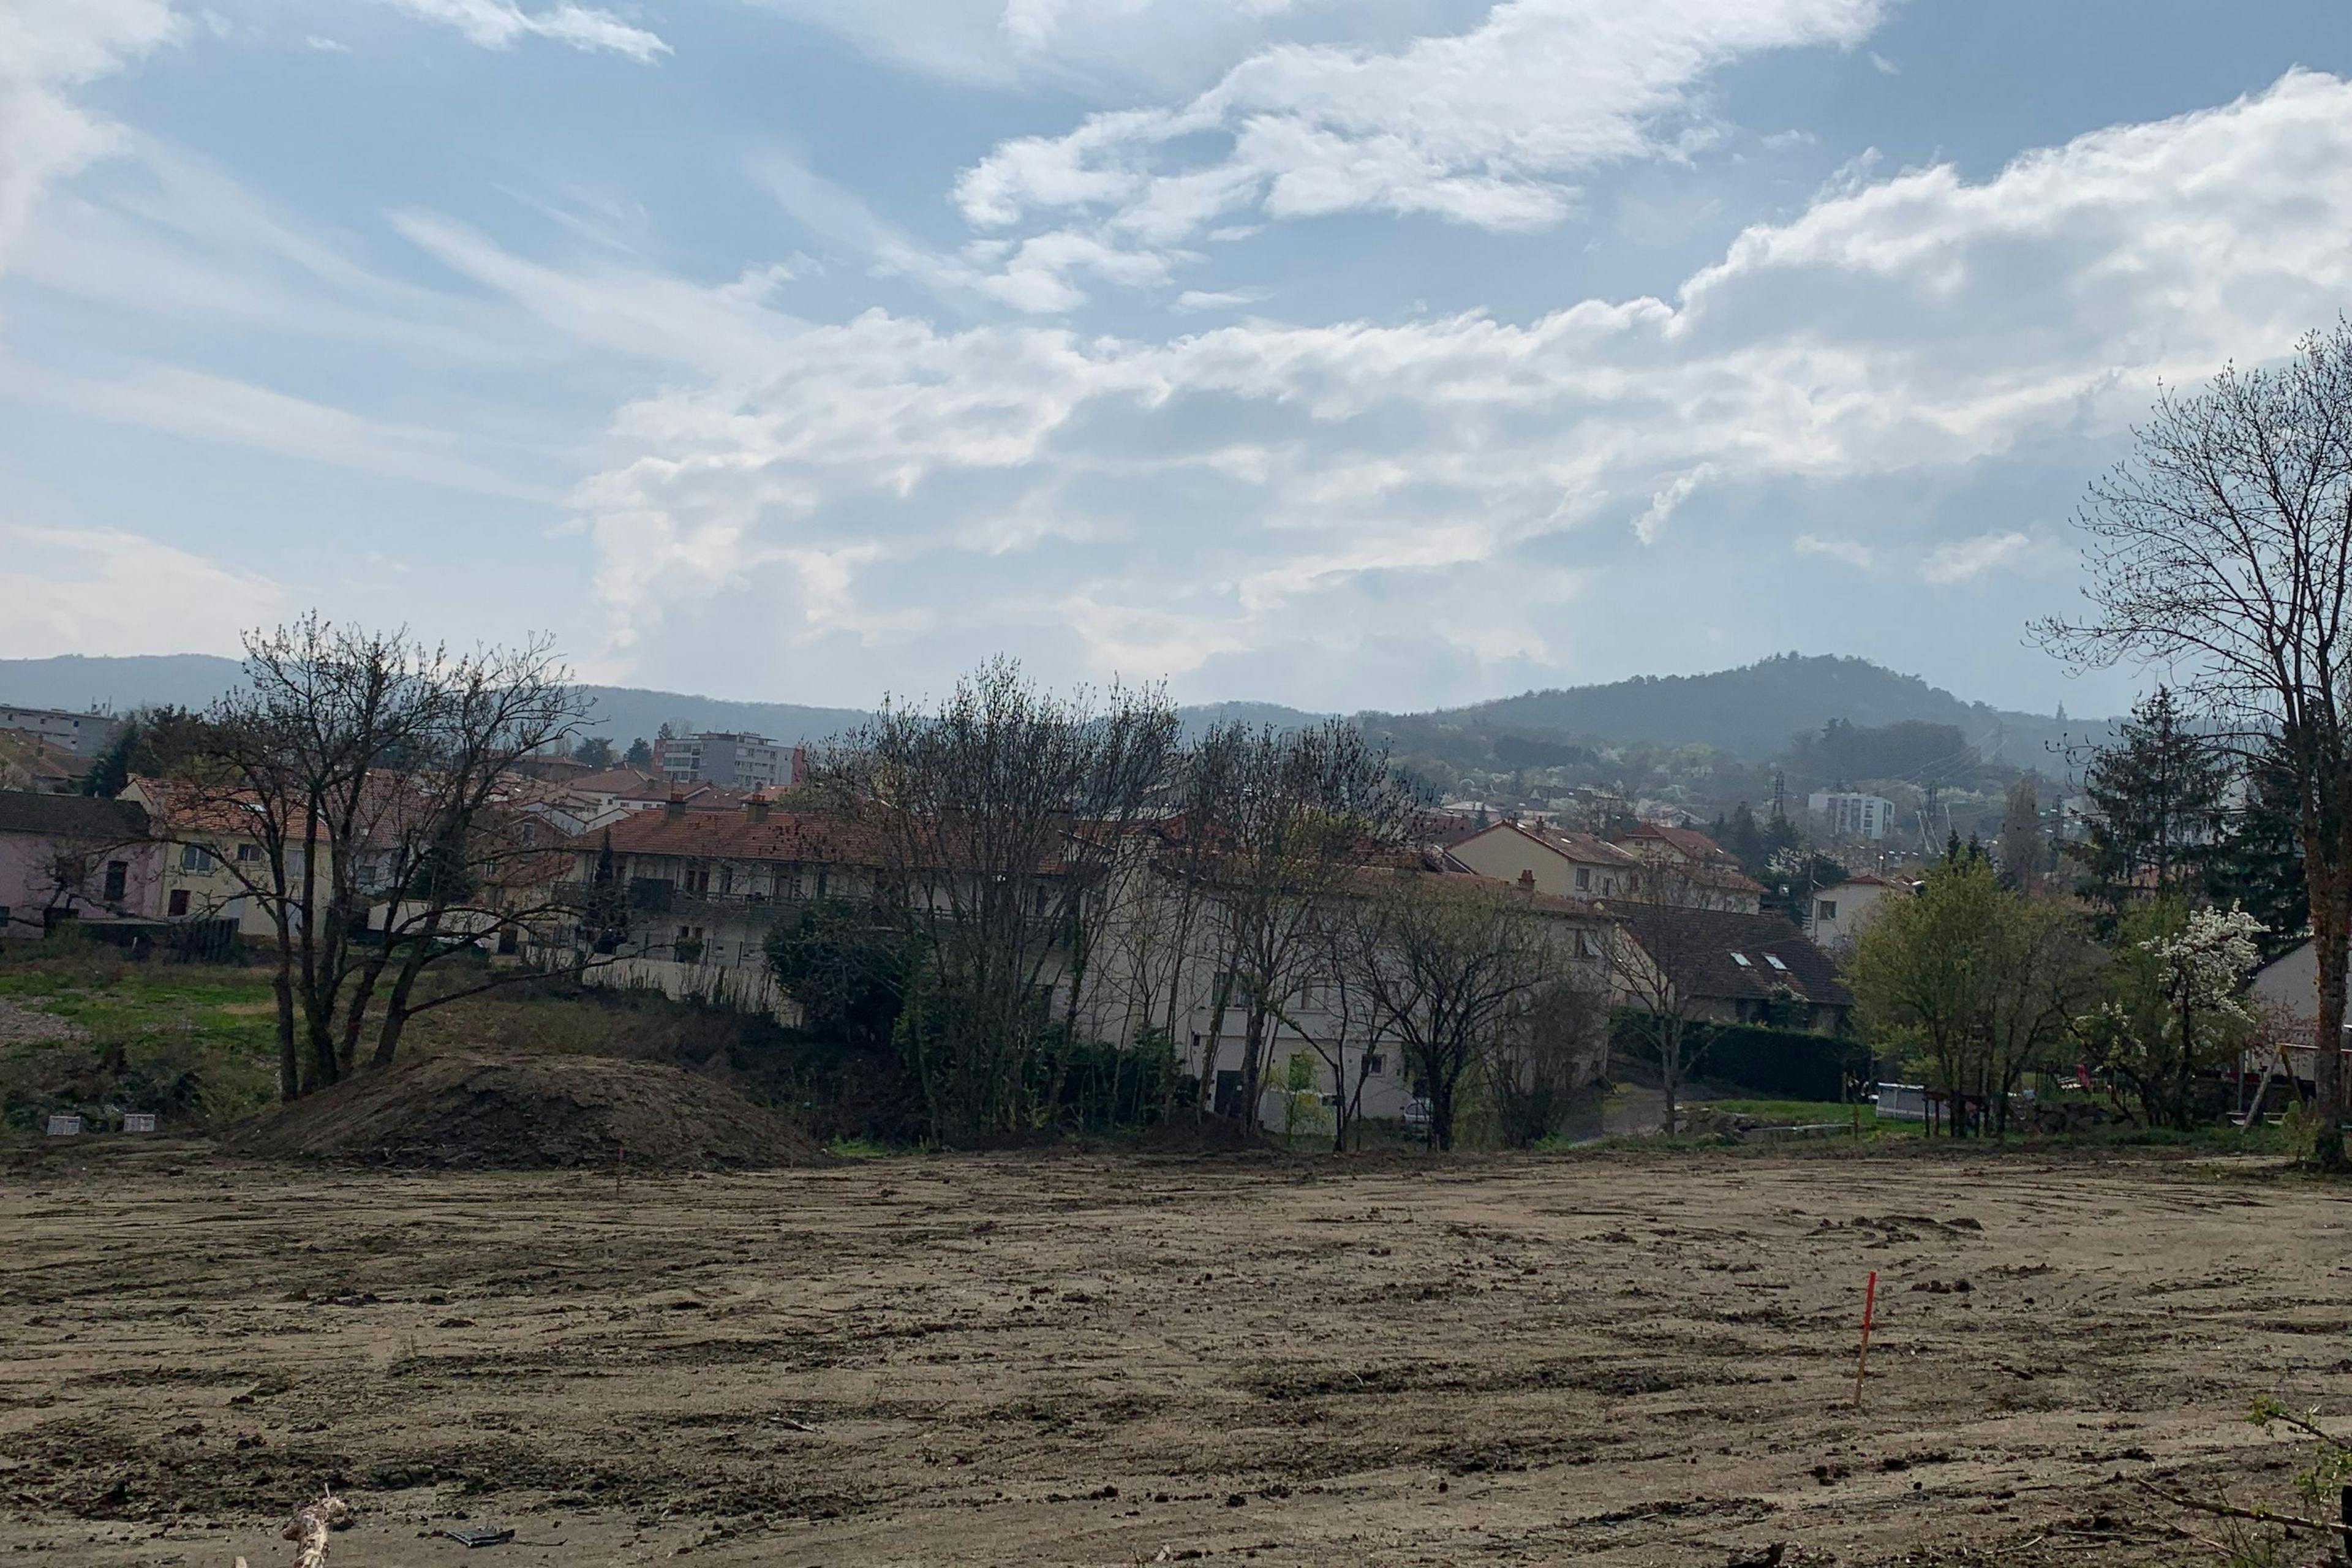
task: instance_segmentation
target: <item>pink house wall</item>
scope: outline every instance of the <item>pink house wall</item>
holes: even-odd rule
[[[85,887],[70,898],[58,898],[48,872],[62,841],[48,835],[0,831],[0,906],[10,910],[4,939],[37,938],[42,934],[43,910],[52,907],[70,908],[95,914],[116,912],[151,919],[158,915],[162,846],[146,843],[118,846],[91,853],[91,869]],[[111,910],[100,902],[108,862],[119,860],[128,865],[124,900]]]

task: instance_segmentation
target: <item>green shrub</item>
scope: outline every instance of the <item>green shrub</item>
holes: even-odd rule
[[[1795,1100],[1838,1101],[1846,1098],[1849,1081],[1870,1077],[1872,1058],[1867,1048],[1854,1039],[1758,1026],[1702,1023],[1689,1026],[1685,1048],[1691,1077],[1748,1089],[1759,1095]],[[1621,1009],[1612,1021],[1612,1053],[1620,1058],[1655,1064],[1655,1053],[1638,1014]]]

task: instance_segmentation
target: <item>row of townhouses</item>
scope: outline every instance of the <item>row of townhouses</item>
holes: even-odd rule
[[[591,984],[637,985],[798,1021],[799,1007],[774,980],[766,952],[771,932],[818,900],[873,901],[903,895],[874,842],[847,816],[778,808],[764,793],[664,784],[629,769],[559,779],[512,777],[500,805],[523,843],[539,845],[484,901],[516,912],[471,916],[486,950],[553,964],[581,964],[598,939],[586,916],[599,887],[626,908],[625,931],[583,970]],[[1358,888],[1370,892],[1382,877],[1416,873],[1511,895],[1536,917],[1562,980],[1623,1002],[1641,964],[1665,975],[1699,1016],[1837,1031],[1851,1003],[1826,952],[1792,922],[1759,908],[1761,890],[1703,833],[1648,824],[1611,839],[1505,822],[1361,868]],[[272,914],[246,890],[264,851],[232,805],[212,801],[199,817],[165,785],[140,778],[114,800],[0,791],[0,932],[36,938],[68,921],[120,940],[205,931],[267,940]],[[1113,877],[1119,906],[1097,913],[1112,937],[1080,967],[1066,952],[1049,955],[1042,1005],[1086,1037],[1128,1047],[1162,1037],[1222,1099],[1238,1092],[1252,1011],[1224,984],[1213,918],[1192,920],[1171,944],[1169,887],[1150,874]],[[1375,1118],[1402,1115],[1412,1085],[1341,973],[1291,975],[1275,1006],[1260,1009],[1261,1062],[1311,1050],[1361,1087],[1360,1110]],[[393,924],[403,900],[385,868],[362,863],[355,879],[373,895],[369,921]],[[1053,907],[1065,869],[1044,865],[1034,874],[1039,909]],[[362,842],[356,852],[393,863],[392,850]],[[1153,835],[1137,833],[1135,853],[1150,856]]]
[[[1365,878],[1412,871],[1514,894],[1538,918],[1563,979],[1625,1001],[1628,974],[1652,952],[1676,970],[1667,978],[1692,998],[1695,1016],[1724,1021],[1773,1021],[1832,1033],[1843,1027],[1851,1002],[1828,955],[1792,922],[1759,910],[1760,890],[1706,836],[1685,829],[1643,827],[1615,842],[1526,830],[1507,823],[1450,844],[1431,844],[1397,864],[1366,868]],[[574,841],[571,894],[584,905],[601,877],[629,909],[627,934],[617,952],[585,975],[593,983],[657,987],[673,995],[772,1009],[791,1022],[798,1011],[776,985],[766,958],[770,932],[817,900],[867,900],[882,890],[885,858],[843,817],[779,810],[756,795],[733,811],[693,810],[682,800],[614,821]],[[1238,1002],[1217,1013],[1221,963],[1209,933],[1219,922],[1196,919],[1192,951],[1115,937],[1170,919],[1152,907],[1154,880],[1150,876],[1116,878],[1124,904],[1101,922],[1114,936],[1077,976],[1064,963],[1048,969],[1050,1012],[1070,1018],[1084,1037],[1133,1047],[1147,1028],[1165,1027],[1185,1067],[1225,1098],[1239,1087],[1249,1019]],[[1362,1112],[1377,1118],[1402,1115],[1412,1087],[1391,1047],[1370,1029],[1339,974],[1294,976],[1271,1023],[1263,1061],[1310,1049],[1363,1086]],[[579,949],[587,936],[578,929],[550,932],[551,950]],[[1144,953],[1158,953],[1153,973],[1138,973]]]

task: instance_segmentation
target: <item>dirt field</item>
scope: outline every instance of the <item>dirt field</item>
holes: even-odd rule
[[[1473,1163],[1450,1169],[1078,1157],[911,1159],[740,1177],[331,1174],[228,1163],[188,1145],[42,1157],[0,1175],[0,1547],[62,1563],[289,1563],[276,1525],[331,1479],[362,1512],[331,1559],[337,1565],[646,1562],[686,1552],[718,1564],[1131,1563],[1205,1556],[1274,1563],[1727,1563],[1782,1542],[1788,1563],[2159,1563],[2192,1556],[2128,1477],[2273,1489],[2290,1448],[2242,1419],[2258,1391],[2339,1413],[2351,1406],[2352,1205],[2298,1181],[2183,1163],[1727,1156]],[[1867,1269],[1883,1292],[1866,1407],[1852,1409],[1855,1323]],[[475,1554],[435,1532],[460,1522],[513,1526],[516,1542]]]

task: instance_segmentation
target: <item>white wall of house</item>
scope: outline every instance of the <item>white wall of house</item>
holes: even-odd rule
[[[688,963],[663,958],[623,956],[593,964],[581,972],[582,982],[593,985],[656,991],[674,1000],[699,1002],[743,1012],[769,1014],[787,1026],[797,1026],[803,1017],[799,1005],[775,983],[772,973],[764,967],[709,962]],[[548,953],[543,961],[559,969],[568,962],[568,953]]]
[[[1848,880],[1815,892],[1806,929],[1815,942],[1825,949],[1835,950],[1851,944],[1863,923],[1893,889],[1882,882]]]

